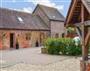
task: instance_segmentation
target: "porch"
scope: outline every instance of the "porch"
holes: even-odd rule
[[[90,51],[90,20],[86,21],[84,21],[82,25],[82,23],[76,23],[74,24],[77,30],[77,32],[80,38],[81,38],[82,50],[82,54],[81,67],[85,67],[86,71],[89,71],[90,69],[90,53],[89,55]],[[81,71],[83,71],[82,68]]]

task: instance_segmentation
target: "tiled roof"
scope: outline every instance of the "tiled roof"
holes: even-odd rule
[[[6,29],[21,29],[28,30],[26,29],[31,30],[49,30],[49,29],[43,21],[37,16],[33,15],[29,13],[27,13],[16,11],[3,8],[0,8],[0,28],[3,29],[3,28]]]
[[[64,17],[56,8],[44,6],[45,5],[37,5],[40,6],[41,9],[43,10],[50,20],[56,20],[61,21],[65,21],[65,18]]]

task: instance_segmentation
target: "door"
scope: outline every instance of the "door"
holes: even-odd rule
[[[12,33],[10,33],[10,48],[13,48],[14,47],[13,43],[14,45],[14,34]]]
[[[43,42],[45,37],[44,33],[40,33],[40,45],[43,45]]]

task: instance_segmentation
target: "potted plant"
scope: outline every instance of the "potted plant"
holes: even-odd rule
[[[16,43],[16,49],[19,49],[19,44],[17,40]]]

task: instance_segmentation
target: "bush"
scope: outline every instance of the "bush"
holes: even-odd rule
[[[81,48],[80,43],[77,47],[75,44],[73,40],[74,39],[68,38],[48,38],[45,42],[44,46],[47,48],[49,54],[54,54],[59,55],[57,54],[68,55],[81,55]]]
[[[81,46],[79,44],[77,47],[73,41],[72,43],[70,43],[67,50],[68,50],[68,55],[81,55],[82,51],[81,53],[82,49],[81,51]]]
[[[60,48],[60,43],[56,40],[58,39],[52,39],[50,38],[46,40],[45,43],[45,47],[47,47],[48,53],[51,54],[57,54],[58,55],[60,51],[60,50],[59,46]]]

